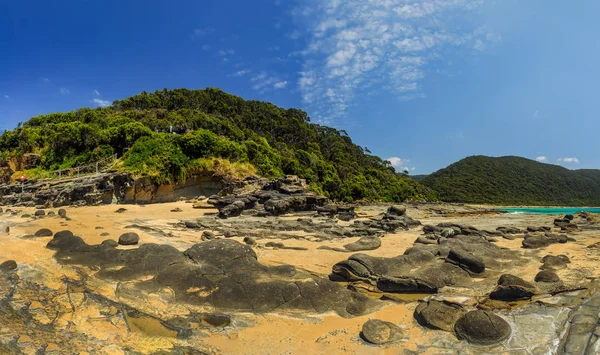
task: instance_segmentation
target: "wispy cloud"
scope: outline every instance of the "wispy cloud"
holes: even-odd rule
[[[10,100],[10,96],[8,95],[4,95],[4,98],[8,100],[9,98]]]
[[[49,83],[52,81],[48,78],[44,77],[43,79],[42,77],[42,81],[45,83]]]
[[[558,163],[571,164],[579,164],[580,162],[578,158],[574,157],[565,157],[563,158],[558,158],[557,161]]]
[[[211,47],[210,45],[206,44],[204,45],[202,45],[201,48],[202,50],[206,51],[210,49]]]
[[[274,86],[275,89],[281,89],[285,88],[288,84],[288,82],[286,81],[281,81],[274,84]]]
[[[244,70],[240,70],[235,72],[230,75],[233,77],[239,77],[244,76],[252,72],[250,71],[252,70],[245,69]]]
[[[534,114],[533,112],[532,118],[536,119],[538,118],[542,118],[544,117],[541,111],[537,110],[535,110]]]
[[[302,52],[304,62],[303,69],[299,74],[298,84],[304,102],[322,117],[315,117],[321,121],[334,119],[345,115],[350,104],[356,102],[357,95],[364,89],[372,90],[373,84],[380,84],[386,92],[394,92],[400,100],[412,100],[425,97],[426,93],[423,82],[429,67],[443,58],[447,48],[461,46],[473,50],[483,50],[487,44],[500,39],[475,25],[455,26],[456,18],[482,4],[483,0],[314,0],[308,5],[297,7],[292,15],[303,19],[307,24],[308,44]],[[293,39],[301,36],[303,32],[297,32],[288,36]]]
[[[278,77],[273,75],[269,75],[264,71],[254,76],[250,79],[253,89],[263,92],[274,89],[282,89],[288,85],[288,81],[282,80]]]
[[[66,95],[70,94],[70,90],[66,88],[60,88],[59,90],[60,94],[65,95]]]
[[[537,156],[535,159],[536,161],[544,163],[548,162],[548,158],[545,156]]]
[[[414,171],[416,167],[409,167],[410,160],[406,159],[403,159],[399,157],[391,157],[387,159],[395,169],[397,172],[410,171]]]
[[[215,29],[211,27],[206,27],[208,28],[198,28],[194,29],[193,34],[196,37],[201,37],[209,35],[215,32]]]
[[[94,95],[99,96],[101,96],[101,93],[97,90],[92,91],[94,92]]]
[[[92,103],[99,107],[107,107],[111,105],[111,104],[109,101],[100,99],[99,98],[95,98],[89,101],[93,102]]]

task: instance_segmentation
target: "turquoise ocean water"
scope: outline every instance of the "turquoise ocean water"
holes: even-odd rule
[[[574,214],[580,212],[587,212],[596,213],[600,214],[600,207],[573,207],[557,208],[551,207],[545,208],[541,207],[539,208],[497,208],[497,210],[504,211],[511,213],[537,214],[556,215]]]

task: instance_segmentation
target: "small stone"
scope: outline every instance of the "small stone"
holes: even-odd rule
[[[17,263],[13,260],[9,260],[0,264],[0,272],[5,272],[5,273],[16,269],[17,267]]]
[[[126,233],[122,234],[119,238],[118,244],[123,245],[134,245],[138,244],[139,240],[140,239],[138,234],[130,232],[131,233]]]
[[[49,237],[54,235],[54,234],[51,230],[46,228],[42,228],[35,233],[35,237]]]
[[[245,237],[243,241],[245,241],[243,242],[249,245],[256,245],[256,241],[253,238],[249,237]]]
[[[216,237],[214,233],[209,231],[205,231],[202,233],[201,240],[203,241],[215,239],[215,237]]]
[[[396,206],[390,206],[387,211],[387,213],[399,216],[403,216],[406,212],[406,206],[398,205]]]
[[[367,342],[378,345],[383,344],[394,342],[400,340],[402,336],[402,332],[400,328],[396,325],[390,322],[387,322],[375,319],[371,319],[365,323],[362,328],[362,336]]]
[[[538,273],[535,277],[535,282],[549,282],[547,283],[559,282],[560,280],[559,276],[552,270],[543,270]]]
[[[124,208],[120,208],[114,212],[119,213],[123,213],[127,211],[128,210]]]
[[[101,244],[105,246],[112,247],[114,248],[118,246],[118,243],[115,241],[111,239],[106,239],[108,240],[104,240]]]
[[[67,213],[65,209],[59,209],[58,211],[58,215],[63,218],[65,218],[67,215]]]
[[[178,212],[182,212],[184,211],[180,208],[174,208],[176,209],[172,209],[171,212],[178,213]]]
[[[46,214],[47,213],[43,210],[38,210],[33,214],[38,217],[45,216]]]

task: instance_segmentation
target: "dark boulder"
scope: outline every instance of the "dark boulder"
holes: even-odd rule
[[[484,272],[485,268],[485,262],[480,258],[464,250],[452,248],[447,256],[445,261],[453,263],[470,272],[475,273],[480,273]]]
[[[243,211],[244,211],[246,205],[243,201],[239,200],[237,200],[232,203],[225,206],[220,209],[218,214],[219,218],[225,219],[231,217],[235,217],[240,216]]]
[[[5,273],[15,270],[17,267],[17,263],[13,260],[9,260],[0,264],[0,272],[4,272]]]
[[[51,230],[46,228],[42,228],[35,233],[35,237],[49,237],[54,235],[54,234]]]
[[[401,277],[381,276],[377,281],[377,288],[383,292],[400,293],[437,293],[439,288],[435,285],[422,279],[415,277],[405,276]]]
[[[508,338],[511,333],[511,327],[505,320],[489,311],[476,310],[467,313],[456,322],[454,329],[456,334],[459,339],[464,339],[470,343],[482,345],[491,345],[496,344]]]
[[[43,210],[39,210],[35,211],[34,215],[37,217],[41,217],[46,215],[46,212]]]
[[[67,215],[67,211],[64,209],[59,209],[58,211],[58,215],[63,218],[65,218]]]
[[[404,216],[407,210],[406,206],[400,205],[393,205],[395,206],[391,206],[387,209],[387,213],[390,214],[398,216]]]
[[[396,325],[390,322],[387,322],[375,319],[372,319],[365,322],[362,328],[361,337],[368,342],[377,345],[395,342],[402,338],[402,330]]]
[[[138,234],[131,232],[127,233],[125,233],[120,236],[118,242],[119,245],[123,245],[125,246],[138,244],[140,238]]]
[[[244,243],[245,243],[252,246],[252,245],[256,245],[256,241],[252,238],[250,237],[246,237],[243,239]]]
[[[547,255],[542,258],[543,267],[542,265],[541,269],[544,270],[553,270],[562,269],[566,268],[568,263],[570,263],[570,259],[565,255],[560,255],[556,256],[552,255]]]
[[[504,274],[499,278],[497,287],[489,294],[490,299],[510,302],[511,301],[530,299],[535,293],[535,286],[528,282],[518,277],[508,274]]]
[[[545,282],[549,283],[560,282],[560,279],[558,275],[552,270],[543,270],[538,273],[535,277],[535,282]]]
[[[432,300],[425,302],[421,302],[416,308],[414,314],[415,319],[422,325],[432,329],[438,329],[450,332],[453,331],[456,321],[468,312],[458,305]]]

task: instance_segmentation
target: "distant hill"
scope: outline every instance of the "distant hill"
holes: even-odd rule
[[[427,177],[428,176],[430,175],[423,174],[421,175],[409,175],[409,177],[416,181],[420,181]]]
[[[543,205],[582,206],[587,205],[600,206],[600,170],[570,170],[560,166],[541,163],[526,158],[510,156],[501,157],[472,156],[461,160],[424,178],[420,182],[436,191],[441,200],[449,202],[482,203],[512,205]]]
[[[0,134],[0,180],[13,180],[23,174],[31,178],[50,177],[52,171],[88,164],[116,155],[119,159],[118,168],[136,175],[147,176],[160,181],[184,180],[192,174],[226,174],[240,178],[255,173],[268,177],[296,175],[308,180],[313,190],[334,199],[347,201],[366,200],[394,201],[435,199],[434,194],[422,185],[395,171],[389,162],[370,154],[354,143],[345,131],[312,123],[306,112],[298,109],[284,109],[267,102],[249,101],[213,88],[202,90],[174,89],[141,94],[115,102],[109,107],[92,109],[84,108],[71,112],[46,114],[31,118],[14,129]]]

